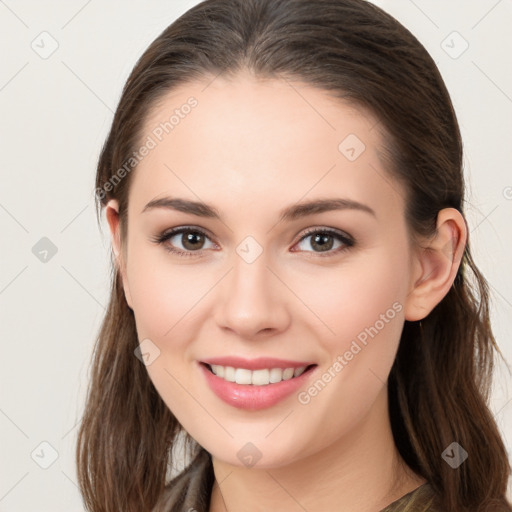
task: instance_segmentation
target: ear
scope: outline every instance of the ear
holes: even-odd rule
[[[126,252],[121,245],[119,215],[119,203],[115,198],[108,201],[106,208],[106,217],[110,230],[112,247],[115,257],[116,266],[121,275],[126,301],[131,309],[133,309],[132,304],[131,295],[129,289],[128,280],[126,274],[126,267],[125,256]]]
[[[426,317],[445,296],[450,289],[454,281],[463,256],[467,238],[467,224],[459,211],[453,208],[445,208],[438,213],[436,233],[433,238],[429,239],[426,246],[414,248],[414,266],[415,270],[412,275],[411,285],[405,303],[405,319],[411,321],[417,321]]]

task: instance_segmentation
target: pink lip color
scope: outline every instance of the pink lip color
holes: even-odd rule
[[[236,408],[252,410],[259,410],[271,407],[299,389],[309,377],[313,368],[306,371],[298,377],[276,383],[261,386],[237,384],[233,382],[229,382],[215,375],[203,364],[199,364],[208,384],[214,393],[222,400],[226,403]],[[277,365],[275,366],[261,366],[258,359],[259,368],[286,367],[295,367],[294,365],[286,366]],[[232,366],[227,363],[222,366]],[[229,358],[222,358],[223,362]],[[243,368],[243,365],[239,365],[238,368]]]

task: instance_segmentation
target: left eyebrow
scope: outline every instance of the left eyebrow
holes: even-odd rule
[[[309,215],[321,213],[328,211],[341,210],[355,210],[368,213],[376,218],[376,214],[374,210],[368,206],[359,202],[345,198],[327,198],[325,199],[314,200],[293,205],[286,208],[280,212],[279,221],[292,221]]]
[[[324,198],[296,204],[287,207],[279,213],[279,222],[286,221],[292,221],[314,214],[337,210],[355,210],[368,213],[376,218],[377,216],[374,210],[365,204],[346,198]],[[183,212],[202,217],[206,217],[221,220],[221,216],[216,208],[211,205],[206,203],[179,198],[165,197],[148,202],[141,212],[142,213],[155,208],[164,208]]]

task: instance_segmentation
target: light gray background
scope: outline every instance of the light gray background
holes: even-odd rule
[[[137,58],[161,30],[198,1],[164,0],[122,2],[118,0],[28,1],[0,0],[0,32],[2,40],[2,64],[0,70],[1,146],[0,227],[3,234],[0,267],[0,324],[2,340],[0,414],[0,512],[83,511],[76,483],[74,456],[77,428],[87,385],[89,357],[107,300],[110,240],[105,220],[103,236],[97,228],[93,209],[95,165],[124,83]],[[470,194],[467,215],[471,231],[470,237],[476,261],[492,286],[492,321],[499,344],[509,363],[512,359],[512,227],[512,143],[512,77],[510,66],[512,7],[511,0],[435,1],[417,0],[381,0],[375,2],[396,17],[416,35],[435,59],[450,91],[460,121],[465,147],[466,176]],[[504,365],[499,363],[491,406],[512,455],[512,382]],[[31,250],[44,236],[51,240],[58,252],[43,262]],[[59,45],[51,56],[46,56],[53,44]]]

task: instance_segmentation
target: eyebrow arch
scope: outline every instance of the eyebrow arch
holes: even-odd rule
[[[292,205],[282,210],[279,215],[279,222],[286,221],[291,221],[314,214],[336,210],[355,210],[368,213],[374,217],[377,217],[375,211],[367,205],[345,198],[326,198],[324,199],[313,200]],[[163,198],[152,200],[144,207],[141,213],[157,208],[162,208],[174,210],[202,217],[212,218],[221,220],[221,216],[216,208],[206,203],[188,200],[180,198],[163,197]]]

